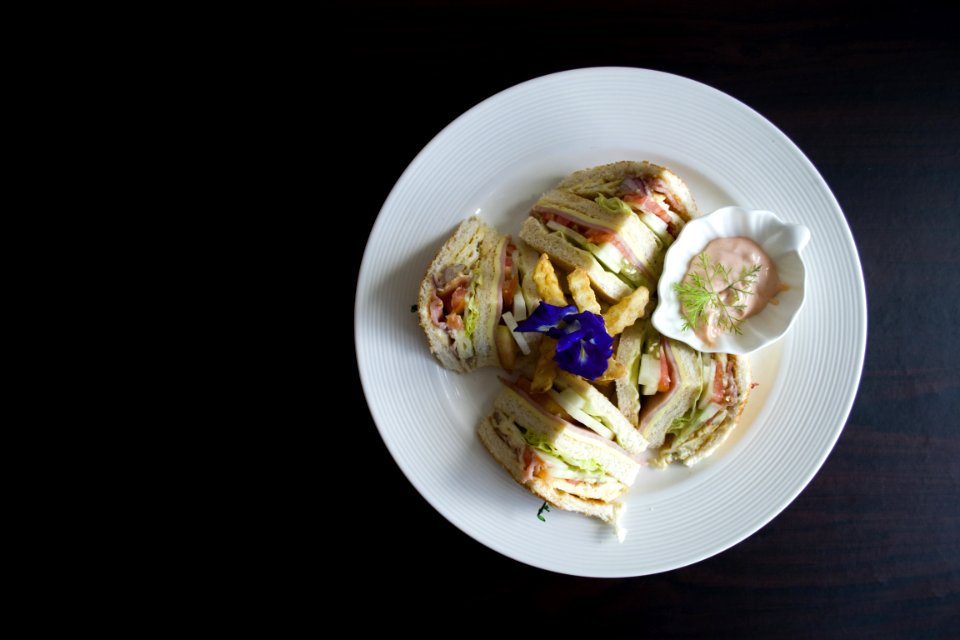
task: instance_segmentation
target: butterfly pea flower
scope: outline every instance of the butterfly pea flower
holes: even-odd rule
[[[603,317],[588,311],[578,313],[575,306],[560,307],[542,301],[535,311],[525,320],[519,323],[515,331],[544,333],[558,341],[554,360],[561,369],[591,380],[596,379],[606,371],[613,349],[613,339],[606,331]]]

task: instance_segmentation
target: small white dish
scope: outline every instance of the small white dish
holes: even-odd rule
[[[781,338],[789,329],[803,305],[806,288],[804,265],[800,253],[810,240],[810,230],[803,225],[785,223],[771,211],[751,210],[729,205],[688,223],[666,253],[663,272],[658,285],[659,304],[652,317],[653,326],[662,334],[687,344],[700,352],[718,352],[745,355],[760,349]],[[748,237],[756,242],[773,261],[780,279],[788,288],[777,296],[778,304],[769,304],[759,313],[744,320],[740,325],[741,333],[726,331],[710,346],[691,329],[683,330],[684,322],[674,285],[683,280],[691,262],[709,242],[719,237]]]

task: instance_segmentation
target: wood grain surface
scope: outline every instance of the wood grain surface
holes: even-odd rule
[[[769,3],[765,2],[420,2],[358,2],[342,6],[338,18],[350,64],[342,100],[379,105],[379,109],[345,115],[355,134],[347,152],[377,160],[356,186],[370,195],[357,229],[365,239],[388,192],[413,157],[443,127],[477,102],[514,84],[555,71],[592,66],[634,66],[670,72],[704,82],[748,104],[784,131],[814,163],[838,198],[857,243],[865,276],[869,314],[867,356],[857,399],[840,440],[816,477],[791,505],[759,532],[718,556],[670,573],[631,579],[585,579],[553,574],[502,557],[459,532],[420,497],[392,461],[367,411],[355,427],[368,458],[370,516],[383,527],[361,528],[350,547],[365,563],[350,588],[384,608],[403,608],[402,621],[426,624],[440,614],[453,614],[461,626],[434,632],[466,633],[490,624],[509,634],[543,633],[558,620],[608,628],[615,637],[960,637],[960,164],[960,14],[955,3],[848,4],[832,2]],[[351,250],[357,272],[364,246],[359,239]],[[353,392],[360,407],[366,406],[357,377]],[[527,619],[505,626],[498,614]]]

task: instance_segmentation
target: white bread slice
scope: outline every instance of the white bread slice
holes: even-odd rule
[[[699,215],[699,210],[686,184],[672,171],[664,167],[645,161],[622,161],[574,172],[562,181],[557,187],[587,198],[595,198],[598,193],[608,197],[621,197],[625,192],[622,186],[624,180],[630,177],[662,179],[678,207],[671,207],[685,222]]]
[[[538,220],[529,216],[521,227],[520,238],[539,252],[547,253],[557,266],[569,271],[579,267],[585,271],[599,294],[609,301],[615,302],[630,294],[634,289],[612,273],[605,270],[590,253],[571,244],[559,234],[552,232]]]
[[[495,231],[484,235],[480,249],[481,257],[479,274],[481,281],[476,294],[478,302],[478,319],[473,338],[475,357],[472,368],[500,365],[494,332],[503,312],[502,299],[502,284],[505,254],[510,238]]]
[[[640,392],[638,384],[636,367],[642,354],[642,347],[646,332],[647,323],[643,320],[639,320],[621,333],[616,356],[616,360],[628,368],[628,375],[615,380],[615,384],[617,399],[617,408],[630,424],[637,427],[639,421],[640,401]]]
[[[462,222],[451,237],[445,242],[431,263],[420,285],[418,296],[418,309],[419,321],[426,337],[431,351],[445,368],[459,372],[466,372],[479,367],[499,365],[493,333],[499,318],[499,279],[503,269],[499,251],[508,239],[486,224],[478,216],[471,216]],[[466,361],[461,360],[452,338],[447,330],[434,324],[431,318],[429,306],[431,298],[437,289],[436,284],[446,268],[454,265],[463,265],[471,278],[482,277],[483,281],[477,292],[479,317],[474,335],[474,356]]]
[[[496,410],[481,421],[477,432],[481,441],[497,462],[507,470],[516,481],[536,496],[561,509],[584,514],[617,526],[624,511],[624,505],[615,500],[628,489],[622,482],[612,481],[595,488],[584,487],[585,483],[576,484],[557,478],[543,479],[536,476],[524,483],[525,464],[523,460],[523,453],[527,445],[516,425],[513,417],[501,411]]]
[[[747,403],[751,388],[752,379],[749,360],[744,356],[735,356],[728,353],[727,358],[733,360],[733,372],[739,395],[737,404],[729,409],[728,417],[719,423],[702,427],[691,436],[681,445],[674,450],[661,455],[658,460],[658,464],[667,464],[674,461],[680,461],[689,467],[708,457],[723,443],[738,424]]]
[[[563,370],[558,370],[554,386],[571,389],[584,398],[592,405],[593,410],[592,414],[601,418],[603,423],[613,432],[617,443],[631,454],[641,453],[647,449],[647,442],[636,428],[627,419],[604,395],[584,379],[580,377]]]
[[[687,413],[699,396],[703,378],[700,354],[684,343],[661,336],[661,348],[668,348],[672,365],[672,375],[676,377],[671,391],[652,396],[643,403],[639,418],[639,427],[643,435],[653,448],[662,446],[667,431],[675,419]]]

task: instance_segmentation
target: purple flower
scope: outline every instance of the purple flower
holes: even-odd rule
[[[554,359],[561,369],[592,380],[597,378],[606,371],[613,348],[613,339],[606,331],[602,316],[586,311],[577,313],[575,306],[559,307],[542,302],[529,318],[519,323],[516,331],[545,333],[558,341]]]

